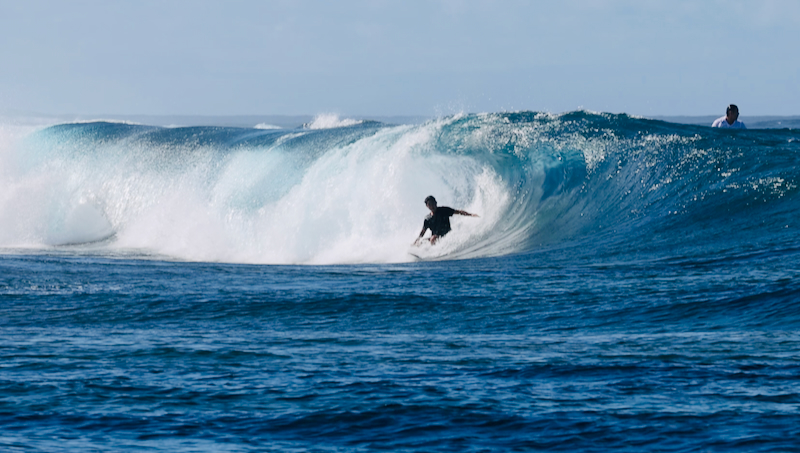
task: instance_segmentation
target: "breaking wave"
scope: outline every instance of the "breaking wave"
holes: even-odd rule
[[[671,247],[702,231],[706,240],[729,241],[754,231],[795,232],[799,143],[797,130],[727,131],[614,115],[578,111],[559,115],[526,112],[450,116],[418,125],[392,126],[322,115],[300,129],[197,127],[166,128],[115,122],[64,123],[0,142],[0,248],[86,247],[96,251],[139,253],[189,260],[287,264],[318,264],[410,261],[409,246],[421,229],[426,195],[435,195],[440,204],[478,213],[481,218],[453,217],[453,230],[439,245],[419,251],[431,259],[463,259],[532,252],[542,247],[577,244],[588,247]]]

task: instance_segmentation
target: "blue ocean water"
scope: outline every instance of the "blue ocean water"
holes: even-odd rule
[[[354,121],[315,122],[302,128],[161,127],[111,122],[60,124],[0,140],[0,449],[8,451],[235,451],[800,451],[800,232],[796,221],[800,200],[800,131],[789,129],[731,131],[583,111],[556,115],[528,112],[453,116],[410,126]],[[480,214],[479,218],[453,217],[454,230],[435,247],[410,248],[427,212],[422,200],[432,193],[442,204]]]

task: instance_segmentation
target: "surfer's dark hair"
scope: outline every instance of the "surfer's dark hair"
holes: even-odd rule
[[[436,203],[436,199],[431,195],[425,198],[425,204],[427,205],[429,202]]]
[[[732,110],[737,112],[739,111],[738,106],[734,104],[731,104],[727,107],[726,114],[731,112]]]

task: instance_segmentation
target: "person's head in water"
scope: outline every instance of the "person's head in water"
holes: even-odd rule
[[[738,106],[734,104],[731,104],[727,107],[726,112],[726,119],[729,124],[733,124],[738,119],[739,113]]]
[[[436,210],[437,204],[436,200],[433,196],[429,196],[425,198],[425,204],[428,208],[432,212]]]

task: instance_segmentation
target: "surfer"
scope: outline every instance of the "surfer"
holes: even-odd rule
[[[717,128],[725,128],[742,129],[746,129],[746,128],[743,122],[738,121],[739,112],[738,107],[734,104],[732,104],[727,107],[726,112],[726,116],[721,117],[717,119],[713,122],[712,127]]]
[[[437,207],[437,202],[433,196],[428,196],[425,200],[425,204],[431,212],[425,219],[422,230],[417,239],[415,240],[414,245],[418,245],[427,230],[430,229],[432,234],[429,240],[432,245],[436,243],[440,238],[448,233],[451,229],[450,221],[449,217],[455,214],[466,216],[478,217],[478,215],[469,213],[462,210],[456,210],[445,206]]]

